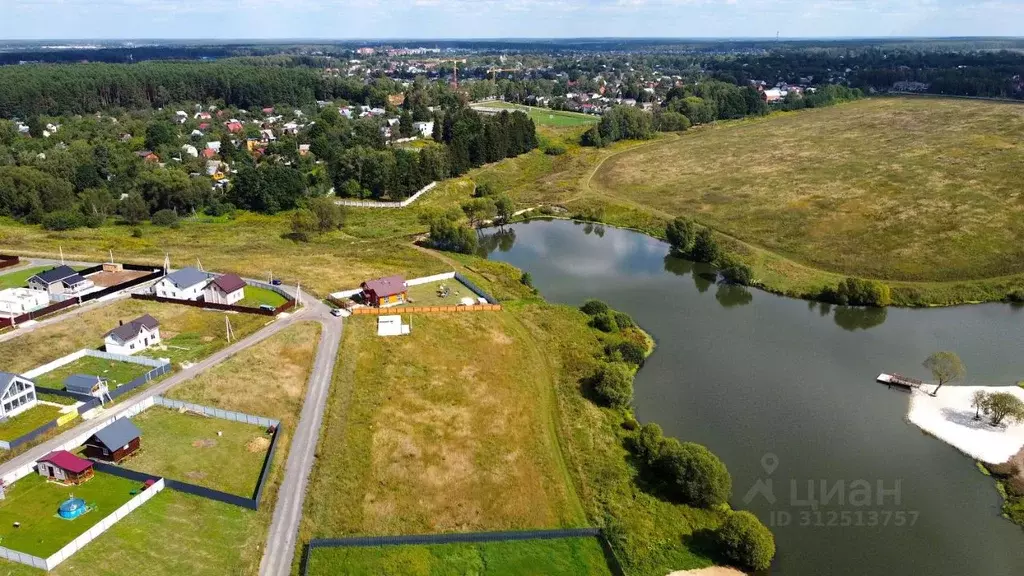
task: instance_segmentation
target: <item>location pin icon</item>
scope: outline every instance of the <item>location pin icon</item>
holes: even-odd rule
[[[773,453],[766,453],[761,460],[761,464],[766,473],[770,475],[777,469],[779,462],[779,458]]]

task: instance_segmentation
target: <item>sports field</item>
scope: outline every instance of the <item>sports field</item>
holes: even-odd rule
[[[1024,272],[1024,113],[1024,105],[960,100],[885,98],[699,128],[676,139],[630,150],[607,158],[589,181],[589,189],[612,201],[653,212],[662,217],[687,215],[735,238],[808,265],[839,273],[895,280],[942,281],[978,279]]]
[[[600,117],[573,112],[553,110],[545,108],[521,105],[498,101],[491,101],[474,105],[475,108],[483,109],[520,110],[526,112],[538,126],[569,127],[598,123]]]

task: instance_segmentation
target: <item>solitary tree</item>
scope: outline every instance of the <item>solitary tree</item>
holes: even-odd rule
[[[990,424],[993,426],[999,426],[1005,420],[1012,422],[1020,422],[1024,421],[1024,401],[1013,394],[1006,392],[999,392],[988,395],[983,408],[985,412],[990,418]]]
[[[986,410],[988,395],[984,390],[977,390],[972,394],[971,401],[971,406],[976,408],[976,413],[975,420],[980,420],[980,412],[984,409]]]
[[[957,354],[951,351],[942,351],[931,354],[924,362],[923,366],[931,372],[934,378],[938,381],[938,385],[932,395],[936,395],[943,385],[949,382],[963,378],[965,374],[965,367]]]

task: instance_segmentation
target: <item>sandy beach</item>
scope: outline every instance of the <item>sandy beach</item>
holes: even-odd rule
[[[913,391],[907,418],[923,430],[976,459],[986,463],[997,464],[1005,463],[1024,449],[1024,423],[1005,424],[998,428],[990,426],[984,413],[979,421],[975,419],[976,410],[971,405],[971,395],[978,390],[989,392],[1009,392],[1024,400],[1024,389],[1017,386],[985,387],[978,386],[944,386],[935,397],[918,390]]]
[[[676,571],[669,574],[666,576],[743,576],[744,573],[734,568],[717,566],[712,567],[682,571]]]

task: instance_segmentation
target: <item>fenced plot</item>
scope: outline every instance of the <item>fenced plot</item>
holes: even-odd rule
[[[131,382],[137,378],[143,376],[153,368],[145,364],[98,357],[96,356],[86,355],[74,361],[34,377],[35,384],[40,387],[63,390],[65,378],[73,374],[93,375],[106,379],[111,390]]]
[[[60,408],[44,404],[37,404],[36,406],[5,420],[0,423],[0,441],[7,443],[13,443],[20,438],[56,419],[60,414]]]

